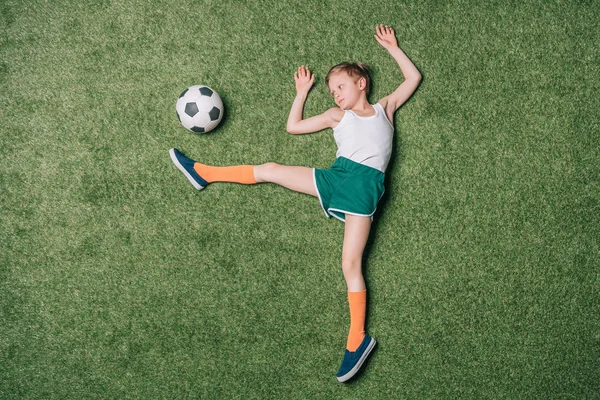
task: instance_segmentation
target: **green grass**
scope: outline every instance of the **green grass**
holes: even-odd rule
[[[599,3],[591,1],[481,2],[286,1],[3,1],[0,11],[0,398],[364,398],[493,398],[588,399],[600,397],[600,244]],[[401,46],[420,69],[424,79],[414,97],[396,113],[396,141],[385,196],[376,218],[365,267],[369,291],[368,330],[380,344],[358,380],[341,386],[334,376],[343,354],[348,325],[345,285],[340,268],[342,223],[324,218],[317,200],[271,185],[215,184],[197,193],[171,164],[167,150],[175,145],[194,158],[217,165],[272,162],[327,168],[336,153],[331,131],[302,137],[285,134],[285,124],[294,94],[292,74],[298,65],[307,64],[318,76],[304,113],[311,116],[334,105],[323,82],[329,67],[344,60],[362,60],[373,67],[373,102],[395,89],[401,76],[392,58],[372,38],[377,22],[394,26]],[[175,116],[175,99],[186,86],[201,83],[215,88],[223,97],[228,115],[216,132],[201,137],[185,132]]]

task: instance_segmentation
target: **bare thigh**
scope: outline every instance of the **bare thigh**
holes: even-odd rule
[[[314,184],[313,173],[313,169],[308,167],[290,166],[281,165],[276,163],[267,163],[254,167],[254,176],[257,183],[266,182],[274,183],[294,191],[311,195],[317,197],[317,192]]]

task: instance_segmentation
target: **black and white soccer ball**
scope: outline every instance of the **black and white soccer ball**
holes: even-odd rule
[[[177,115],[180,121],[185,128],[195,133],[205,133],[214,129],[220,122],[223,116],[224,109],[222,101],[218,93],[206,86],[202,85],[196,85],[188,88],[179,96],[176,105],[176,109]]]

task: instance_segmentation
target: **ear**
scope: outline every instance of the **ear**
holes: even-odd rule
[[[364,77],[360,77],[358,81],[358,86],[360,90],[365,90],[366,88],[366,79]]]

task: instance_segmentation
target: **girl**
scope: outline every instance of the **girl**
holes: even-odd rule
[[[375,340],[365,333],[364,325],[366,312],[366,287],[362,272],[362,256],[369,235],[372,218],[378,202],[384,191],[384,174],[392,152],[393,120],[394,112],[409,99],[418,86],[421,79],[420,73],[410,60],[398,46],[394,30],[388,26],[380,25],[376,27],[375,38],[397,62],[405,79],[394,92],[372,105],[367,100],[370,83],[368,67],[361,63],[344,63],[334,66],[327,75],[326,82],[337,106],[317,116],[303,119],[303,109],[308,94],[314,82],[314,76],[307,67],[301,66],[294,74],[296,94],[287,123],[287,131],[292,134],[306,134],[332,128],[338,149],[335,162],[326,170],[269,163],[253,166],[215,167],[201,164],[186,157],[176,149],[170,149],[171,159],[198,191],[213,182],[235,182],[245,184],[271,182],[295,191],[318,197],[326,216],[333,216],[345,222],[342,256],[342,271],[347,284],[350,313],[350,328],[344,357],[336,378],[341,382],[347,381],[355,375],[375,346]]]

